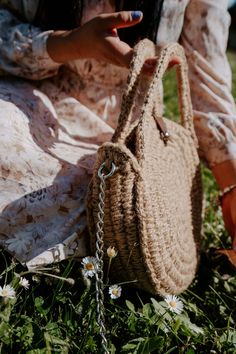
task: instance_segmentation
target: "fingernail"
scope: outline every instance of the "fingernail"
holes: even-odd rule
[[[133,20],[137,20],[138,19],[142,16],[142,12],[140,11],[133,11],[131,14]]]

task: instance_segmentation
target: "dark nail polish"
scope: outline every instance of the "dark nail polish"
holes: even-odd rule
[[[131,14],[133,20],[137,20],[138,19],[142,16],[142,12],[140,11],[133,11]]]

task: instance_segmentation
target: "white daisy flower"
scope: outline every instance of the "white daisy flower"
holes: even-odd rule
[[[107,250],[107,254],[109,258],[113,258],[116,257],[118,252],[117,252],[115,248],[111,246],[109,246]]]
[[[9,285],[4,285],[2,288],[0,285],[0,296],[5,298],[14,299],[16,294],[15,295],[15,290]]]
[[[86,277],[93,277],[95,275],[97,268],[97,261],[95,257],[93,257],[87,256],[89,257],[84,257],[82,260],[83,271],[83,275]]]
[[[26,289],[26,290],[29,289],[29,285],[30,285],[28,280],[26,278],[22,277],[21,276],[19,283],[19,285]]]
[[[179,314],[182,312],[183,308],[184,307],[182,302],[177,296],[173,295],[167,295],[164,300],[165,300],[168,306],[168,309],[172,312]]]
[[[110,296],[112,299],[116,299],[120,297],[121,295],[122,288],[120,286],[116,285],[113,285],[109,287],[109,292]]]

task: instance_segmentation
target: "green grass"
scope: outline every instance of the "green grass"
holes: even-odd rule
[[[196,279],[187,291],[183,293],[180,297],[184,304],[184,312],[180,315],[174,315],[169,312],[161,298],[153,298],[145,293],[133,291],[123,286],[121,299],[111,300],[105,291],[105,316],[110,353],[181,353],[192,354],[223,353],[221,354],[236,353],[236,280],[235,271],[223,257],[215,254],[214,249],[230,246],[230,239],[224,229],[220,210],[215,202],[217,191],[215,183],[209,170],[203,168],[205,215],[203,229],[202,252],[200,266]],[[94,278],[90,284],[82,280],[79,265],[76,261],[66,261],[41,272],[45,274],[27,274],[23,275],[30,281],[29,291],[19,287],[19,275],[27,270],[15,262],[2,251],[0,267],[0,285],[11,283],[15,287],[17,296],[14,300],[0,301],[0,353],[9,354],[91,353],[102,353],[98,329],[95,318],[96,312]],[[176,95],[174,91],[173,76],[167,78],[165,95],[167,104],[166,111],[168,115],[174,118],[177,112]],[[236,98],[236,54],[230,52],[229,57],[233,70],[233,90]],[[63,278],[56,278],[51,275]]]
[[[236,98],[236,56],[235,52],[229,52],[228,55],[229,60],[232,70],[232,81],[233,79],[232,91],[235,98]]]

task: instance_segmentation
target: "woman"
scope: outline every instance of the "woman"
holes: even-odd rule
[[[71,255],[82,256],[87,254],[87,241],[85,209],[85,197],[97,147],[112,136],[119,112],[121,93],[127,77],[127,71],[132,55],[132,47],[118,38],[117,29],[137,25],[142,19],[142,13],[138,11],[115,12],[115,2],[107,0],[89,0],[73,2],[65,1],[64,6],[70,5],[64,12],[68,20],[73,15],[77,27],[73,30],[52,30],[61,26],[55,20],[58,8],[56,3],[55,14],[51,12],[51,28],[48,21],[49,12],[45,11],[46,1],[24,0],[2,0],[0,14],[1,45],[0,50],[0,66],[3,77],[0,82],[1,156],[1,190],[0,241],[2,246],[10,251],[20,261],[30,266],[41,265],[66,258]],[[231,84],[231,74],[225,53],[230,19],[227,12],[227,0],[216,2],[212,0],[164,0],[158,32],[154,39],[157,43],[179,41],[184,46],[188,59],[190,80],[194,111],[194,122],[200,146],[200,153],[212,170],[223,193],[222,205],[226,227],[232,235],[234,248],[236,248],[236,187],[236,108],[230,92]],[[153,62],[147,61],[145,70],[151,70]],[[69,20],[65,28],[74,27]]]

